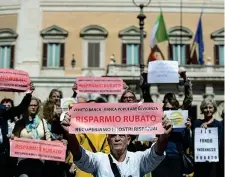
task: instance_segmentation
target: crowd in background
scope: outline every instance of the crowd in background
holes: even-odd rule
[[[31,96],[34,89],[32,85],[20,104],[16,107],[12,99],[5,98],[1,101],[0,108],[0,177],[55,177],[90,177],[94,175],[85,172],[76,167],[72,154],[67,149],[67,156],[64,163],[60,162],[37,160],[39,159],[27,159],[10,157],[9,153],[10,145],[10,139],[16,138],[21,138],[38,139],[50,141],[59,141],[67,144],[67,140],[64,136],[64,131],[61,125],[60,118],[62,111],[59,101],[63,98],[63,94],[59,89],[54,89],[49,93],[49,97],[43,102],[38,98]],[[182,128],[174,129],[170,136],[166,152],[166,157],[158,167],[151,172],[152,177],[180,177],[186,174],[194,175],[196,177],[220,177],[224,176],[223,170],[224,164],[224,121],[220,122],[213,116],[217,109],[217,105],[213,99],[208,98],[203,100],[200,109],[205,118],[201,120],[196,117],[188,117],[186,124],[186,128]],[[183,162],[183,153],[193,156],[194,148],[194,129],[198,127],[218,127],[219,148],[220,162],[214,162],[194,163],[194,173],[185,170]],[[162,104],[164,111],[169,110],[189,110],[193,101],[192,90],[192,83],[186,76],[186,72],[179,72],[184,81],[185,93],[185,97],[181,105],[173,92],[165,94]],[[87,150],[93,152],[99,152],[110,153],[110,148],[108,143],[106,134],[77,134],[76,137],[82,147]],[[107,99],[101,95],[76,94],[76,82],[72,88],[73,92],[71,97],[76,99],[78,103],[107,103]],[[131,135],[131,142],[128,147],[128,151],[134,152],[139,151],[144,151],[152,145],[158,136],[151,141],[143,142],[138,141],[137,136]],[[119,102],[124,103],[132,103],[142,101],[137,99],[135,93],[130,90],[128,86],[124,82],[124,92],[121,96]],[[147,75],[143,73],[140,85],[142,92],[144,102],[153,102],[149,89],[150,85],[147,82]],[[220,117],[224,118],[223,113]]]

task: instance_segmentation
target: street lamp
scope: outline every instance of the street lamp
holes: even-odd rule
[[[71,63],[72,68],[74,68],[76,64],[76,61],[74,55],[73,53]]]
[[[145,3],[147,4],[139,3],[141,4],[138,4],[134,1],[136,0],[132,0],[135,6],[139,7],[140,9],[140,13],[137,17],[139,20],[140,36],[140,57],[139,61],[140,65],[140,73],[141,75],[144,70],[144,65],[145,67],[144,62],[144,21],[146,17],[143,11],[143,8],[148,6],[150,4],[151,0],[147,0],[149,1]]]

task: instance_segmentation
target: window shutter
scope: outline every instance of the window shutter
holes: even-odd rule
[[[63,42],[60,46],[60,67],[64,67],[64,63],[65,53],[65,45]]]
[[[190,60],[190,44],[187,44],[185,47],[185,64],[188,64]]]
[[[15,51],[15,47],[13,44],[11,47],[11,53],[10,64],[10,68],[14,68],[14,57]]]
[[[127,56],[126,51],[126,44],[122,44],[122,64],[126,64],[127,63],[127,59],[125,58],[127,57],[126,54]]]
[[[214,61],[215,65],[219,65],[219,46],[218,45],[214,45],[214,58],[215,56]]]
[[[88,67],[100,67],[100,43],[88,43]]]
[[[47,54],[48,56],[47,51],[47,46],[48,44],[47,43],[43,43],[43,49],[42,53],[43,51],[42,65],[43,67],[47,67]]]
[[[168,58],[169,60],[173,60],[173,45],[171,44],[169,44],[168,51]]]

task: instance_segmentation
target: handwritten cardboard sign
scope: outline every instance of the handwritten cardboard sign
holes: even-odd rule
[[[185,128],[185,124],[187,121],[188,115],[188,111],[186,110],[167,110],[169,111],[164,111],[164,114],[166,114],[168,118],[172,121],[173,127],[174,128]]]
[[[65,162],[66,152],[66,147],[63,143],[59,142],[52,141],[36,140],[30,139],[16,138],[13,140],[11,140],[10,145],[10,156],[13,157],[27,158],[44,160],[48,160]]]
[[[161,60],[157,60],[155,61],[149,62],[148,69],[148,83],[179,83],[178,65],[178,61],[171,61]]]
[[[85,93],[90,93],[107,94],[121,94],[123,91],[123,82],[120,78],[102,77],[78,77],[77,79],[76,77],[77,88],[78,92]]]
[[[30,89],[30,81],[31,83],[28,73],[25,72],[20,70],[8,69],[0,69],[0,91],[20,92],[24,92]]]
[[[74,104],[70,110],[71,120],[71,125],[68,132],[77,134],[78,133],[88,133],[111,134],[159,134],[163,133],[162,120],[162,109],[160,105],[155,103],[145,103],[141,104],[135,103],[86,103],[82,104]]]
[[[218,128],[216,127],[212,128],[206,128],[208,129],[202,128],[196,128],[195,131],[195,136],[194,140],[195,144],[195,162],[217,162],[219,161],[219,157],[218,138]]]

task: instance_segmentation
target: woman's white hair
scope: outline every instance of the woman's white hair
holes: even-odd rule
[[[216,101],[210,98],[207,98],[203,100],[200,106],[201,113],[203,114],[204,109],[210,102],[213,106],[214,108],[213,115],[217,110],[217,106]]]

